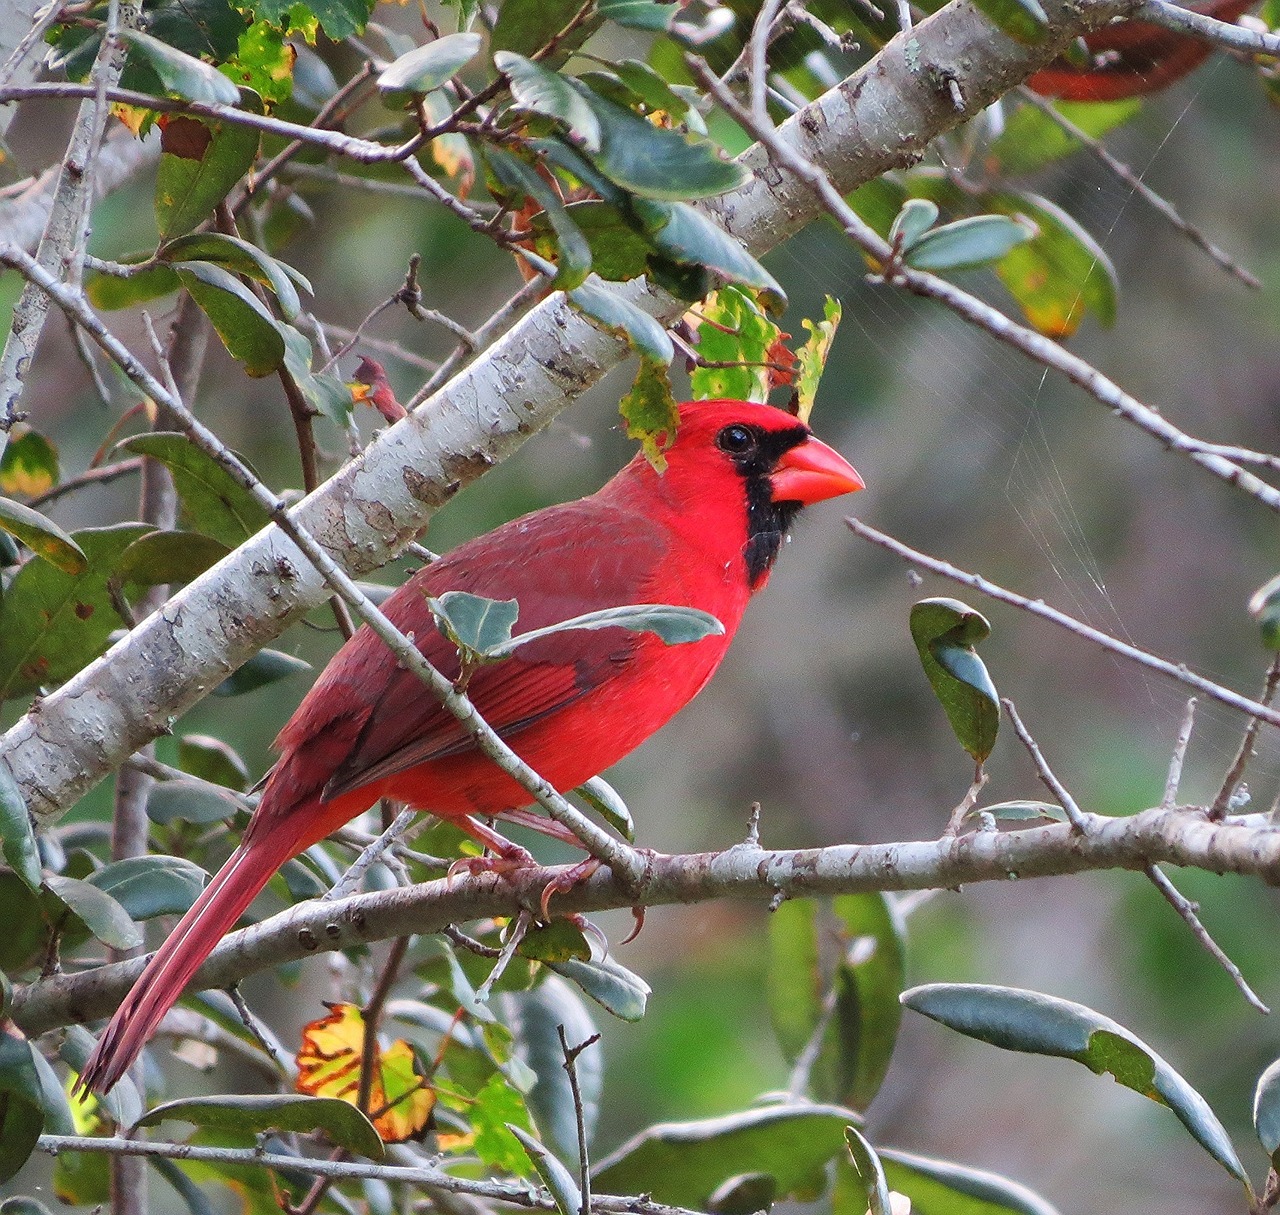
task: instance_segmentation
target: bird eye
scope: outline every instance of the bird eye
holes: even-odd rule
[[[717,446],[722,450],[732,455],[741,455],[746,454],[754,450],[757,444],[756,437],[748,427],[738,424],[728,426],[721,430],[717,436]]]

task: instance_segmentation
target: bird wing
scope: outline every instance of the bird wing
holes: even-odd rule
[[[566,620],[582,613],[643,600],[645,584],[666,549],[666,536],[648,520],[589,499],[554,507],[506,525],[463,546],[415,575],[388,600],[383,609],[402,631],[411,632],[424,657],[453,680],[460,670],[455,648],[439,632],[425,600],[453,589],[497,599],[515,598],[521,607],[515,634]],[[370,706],[360,729],[351,740],[345,755],[334,767],[322,795],[325,801],[427,762],[475,750],[475,742],[411,672],[399,667],[387,646],[368,633],[347,659],[326,670],[325,684],[338,685],[328,703]],[[480,667],[471,678],[467,694],[486,721],[506,738],[587,695],[630,662],[642,636],[620,628],[568,632],[527,644],[508,660]]]

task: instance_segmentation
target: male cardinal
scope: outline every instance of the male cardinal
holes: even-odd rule
[[[725,633],[676,647],[620,628],[561,632],[519,648],[511,659],[475,670],[466,691],[484,718],[557,790],[571,790],[622,758],[667,722],[707,683],[724,656],[751,594],[764,586],[790,524],[802,506],[863,488],[858,472],[795,417],[769,406],[720,400],[686,403],[662,473],[639,454],[596,494],[531,513],[463,545],[413,575],[382,607],[436,667],[456,679],[460,666],[455,647],[439,632],[426,600],[450,590],[519,601],[518,631],[527,631],[610,606],[659,602],[701,608],[722,622]],[[368,627],[362,627],[335,655],[276,740],[280,756],[238,846],[148,964],[112,1018],[81,1075],[81,1087],[105,1093],[121,1077],[209,953],[284,861],[322,839],[385,795],[447,819],[480,840],[510,866],[532,858],[478,820],[503,817],[562,836],[559,826],[524,809],[530,796],[477,750],[470,736]]]

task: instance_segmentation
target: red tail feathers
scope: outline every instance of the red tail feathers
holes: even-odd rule
[[[294,852],[289,832],[260,832],[250,846],[239,845],[149,962],[101,1036],[80,1077],[79,1084],[84,1091],[107,1092],[132,1065],[149,1037],[219,940],[228,931],[281,864]]]

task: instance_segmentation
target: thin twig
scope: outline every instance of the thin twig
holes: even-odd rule
[[[420,133],[399,144],[383,144],[335,131],[319,129],[228,105],[157,96],[129,89],[113,87],[105,90],[106,101],[145,108],[161,113],[179,113],[258,130],[265,134],[296,140],[366,164],[401,161],[413,155],[424,143]],[[25,100],[48,101],[71,98],[94,98],[97,92],[93,86],[66,82],[0,88],[0,103]]]
[[[1244,732],[1239,749],[1208,812],[1209,819],[1220,822],[1226,814],[1239,787],[1248,764],[1256,753],[1255,746],[1260,723],[1259,717],[1251,718]],[[1267,672],[1262,693],[1259,699],[1261,704],[1270,705],[1280,684],[1280,654],[1276,654]]]
[[[1231,257],[1209,240],[1207,236],[1183,217],[1169,201],[1152,189],[1127,165],[1116,158],[1101,141],[1091,136],[1068,118],[1046,99],[1024,85],[1017,90],[1020,98],[1038,109],[1105,166],[1145,202],[1162,216],[1170,225],[1203,251],[1222,268],[1252,289],[1260,289],[1262,284],[1257,277],[1234,261]]]
[[[473,350],[460,343],[407,403],[405,408],[412,410],[446,383],[473,358],[478,350],[485,350],[496,337],[512,325],[526,310],[539,301],[546,292],[546,282],[540,275],[527,282],[483,324],[473,334],[475,346]]]
[[[416,823],[421,824],[421,814],[410,810],[402,810],[390,825],[368,845],[335,884],[322,897],[325,901],[343,898],[357,890],[366,871],[379,860],[387,849],[400,841],[401,837]]]
[[[1193,672],[1184,664],[1175,664],[1103,632],[1045,604],[1041,599],[1031,599],[1006,589],[977,574],[969,572],[912,548],[857,519],[849,518],[845,522],[855,534],[897,555],[906,561],[969,587],[990,598],[998,600],[1037,616],[1105,649],[1176,680],[1236,710],[1261,719],[1271,725],[1280,727],[1280,712],[1246,697]]]
[[[1001,703],[1019,738],[1030,755],[1042,781],[1053,794],[1066,813],[1073,830],[1081,834],[1088,830],[1087,820],[1070,793],[1052,771],[1034,739],[1020,718],[1012,701],[1002,697]]]
[[[28,500],[27,504],[33,508],[38,508],[71,493],[90,486],[105,484],[125,476],[136,474],[142,469],[143,457],[132,457],[119,462],[89,469],[54,486]]]
[[[975,804],[982,790],[988,782],[990,776],[979,763],[974,778],[968,790],[958,805],[952,810],[943,836],[953,836],[959,833],[967,816]]]
[[[184,1143],[145,1141],[119,1138],[41,1135],[35,1148],[51,1155],[72,1151],[159,1157],[224,1164],[254,1165],[266,1168],[332,1177],[336,1180],[373,1178],[385,1181],[430,1186],[448,1193],[468,1195],[530,1209],[556,1211],[555,1199],[546,1191],[523,1182],[478,1181],[452,1175],[436,1168],[381,1165],[366,1162],[320,1160],[250,1148],[213,1148]],[[597,1196],[591,1208],[605,1215],[698,1215],[686,1209],[655,1202],[643,1197]]]
[[[1229,49],[1251,55],[1258,54],[1280,58],[1280,35],[1263,32],[1226,22],[1162,0],[1146,0],[1134,13],[1134,19],[1146,21],[1170,30],[1195,36]]]
[[[594,1034],[572,1048],[568,1046],[564,1025],[559,1024],[557,1031],[563,1054],[563,1067],[568,1077],[576,1120],[576,1132],[579,1156],[579,1179],[581,1198],[580,1215],[589,1215],[592,1208],[590,1166],[585,1119],[585,1112],[576,1069],[576,1061],[584,1051],[599,1040],[600,1034]]]
[[[290,1069],[279,1050],[279,1045],[272,1033],[264,1027],[248,1006],[238,986],[234,984],[226,989],[242,1022],[262,1049],[282,1074],[288,1074]]]
[[[1186,754],[1193,731],[1197,701],[1195,697],[1190,697],[1187,702],[1182,721],[1171,756],[1161,803],[1162,808],[1170,808],[1176,803]]]
[[[495,984],[504,972],[533,923],[532,913],[522,908],[509,930],[493,966],[480,987],[476,990],[475,997],[478,1002],[487,1002]]]
[[[1197,915],[1198,907],[1181,894],[1157,865],[1151,864],[1145,871],[1148,877],[1188,926],[1195,937],[1225,970],[1248,1003],[1264,1014],[1269,1014],[1270,1009],[1254,992],[1236,965],[1213,939]]]

